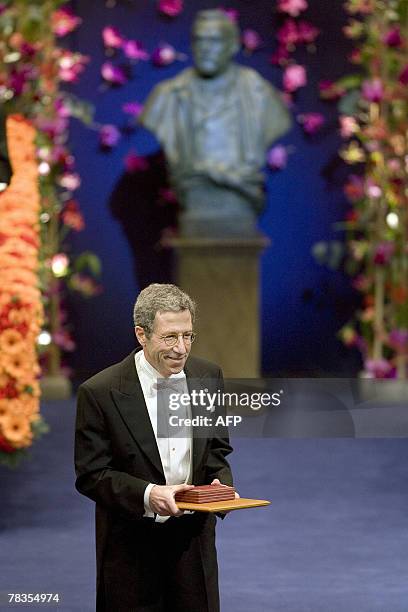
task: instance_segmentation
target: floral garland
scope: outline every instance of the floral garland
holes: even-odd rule
[[[81,22],[65,4],[64,0],[33,0],[29,4],[24,0],[0,2],[0,103],[8,114],[19,113],[31,121],[36,130],[36,154],[41,201],[39,213],[41,248],[39,274],[44,304],[44,321],[38,342],[43,373],[53,376],[65,374],[61,357],[65,351],[75,350],[68,317],[64,309],[64,293],[67,288],[81,293],[87,297],[98,293],[100,289],[95,280],[100,271],[99,261],[91,252],[75,257],[70,257],[65,239],[70,231],[82,231],[85,225],[75,193],[81,182],[75,167],[75,160],[67,144],[70,117],[76,117],[88,123],[91,119],[91,108],[63,90],[64,84],[76,82],[86,66],[89,58],[58,45],[58,40],[73,31]]]
[[[346,143],[339,153],[346,163],[357,168],[349,177],[345,187],[345,192],[352,205],[344,227],[347,239],[346,270],[354,277],[353,286],[362,296],[362,304],[351,321],[341,329],[340,336],[347,346],[358,348],[362,352],[365,377],[404,379],[408,377],[408,192],[408,114],[408,6],[405,0],[349,0],[345,6],[351,18],[344,30],[346,36],[356,42],[350,60],[360,68],[360,72],[343,78],[332,86],[340,100],[340,132]]]
[[[22,450],[30,446],[34,437],[47,430],[39,414],[39,384],[38,379],[40,372],[36,350],[36,343],[43,319],[43,310],[40,290],[38,286],[39,251],[40,246],[38,217],[40,209],[40,196],[38,186],[38,166],[34,141],[36,131],[22,116],[10,116],[7,121],[7,131],[10,158],[13,174],[9,188],[0,194],[0,406],[0,462],[9,462],[12,454],[14,460],[20,455]]]

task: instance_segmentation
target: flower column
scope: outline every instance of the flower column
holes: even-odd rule
[[[39,226],[40,199],[38,187],[38,173],[34,141],[35,131],[31,125],[20,116],[14,115],[7,119],[7,136],[13,174],[9,188],[0,195],[0,460],[11,463],[26,448],[31,445],[33,437],[46,430],[39,414],[39,368],[36,351],[37,338],[41,327],[43,314],[40,290],[38,286]]]

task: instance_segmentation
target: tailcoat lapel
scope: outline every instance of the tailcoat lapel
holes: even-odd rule
[[[134,357],[136,351],[134,351],[124,359],[122,363],[121,374],[117,387],[112,389],[111,391],[114,402],[122,418],[135,441],[140,447],[148,459],[164,479],[164,473],[156,441],[141,386],[137,375]]]

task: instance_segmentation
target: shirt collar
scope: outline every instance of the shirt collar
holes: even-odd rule
[[[140,351],[139,364],[142,369],[143,369],[144,373],[148,376],[150,381],[156,383],[157,379],[164,379],[163,375],[162,375],[148,362],[145,356],[143,349]],[[184,369],[180,373],[172,374],[167,378],[172,379],[185,379],[186,377]]]

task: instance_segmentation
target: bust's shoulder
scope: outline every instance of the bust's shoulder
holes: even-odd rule
[[[273,86],[258,72],[252,68],[243,66],[239,64],[236,64],[238,71],[238,78],[241,82],[245,82],[248,85],[258,89],[269,89]]]
[[[194,78],[194,70],[191,68],[186,68],[179,73],[174,77],[164,80],[160,82],[154,87],[153,92],[156,94],[167,94],[171,93],[176,92],[185,88]]]

